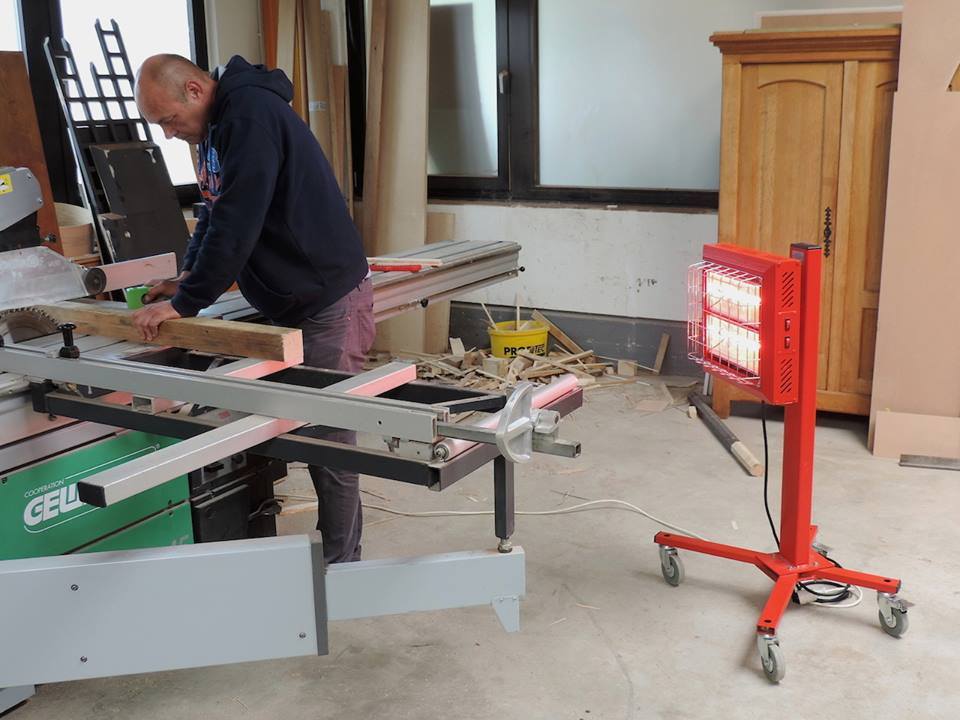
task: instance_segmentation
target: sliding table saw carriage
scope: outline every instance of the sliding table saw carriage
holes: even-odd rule
[[[5,167],[0,174],[14,190],[0,195],[0,638],[0,709],[21,701],[36,683],[327,653],[327,621],[490,604],[508,632],[519,628],[519,601],[525,590],[524,552],[510,543],[514,528],[514,463],[528,461],[534,451],[577,457],[580,444],[558,439],[559,419],[582,404],[580,387],[568,377],[537,390],[523,383],[508,396],[417,381],[415,366],[396,362],[358,375],[303,367],[299,332],[255,323],[256,313],[238,293],[227,294],[199,318],[165,322],[156,346],[141,344],[120,304],[83,298],[176,274],[173,253],[83,269],[55,253],[25,231],[38,206],[28,172]],[[273,483],[292,461],[340,467],[441,491],[484,465],[493,462],[496,549],[324,566],[319,535],[275,537]],[[413,263],[425,253],[444,262],[424,272],[374,272],[375,315],[380,319],[517,274],[518,244],[447,242],[407,254]],[[310,437],[308,424],[345,428],[385,439],[385,447],[349,446]],[[483,422],[455,423],[455,414],[484,410]],[[84,332],[94,322],[112,338]]]

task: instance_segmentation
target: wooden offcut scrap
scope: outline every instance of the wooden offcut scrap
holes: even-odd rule
[[[167,320],[160,325],[158,335],[150,344],[178,347],[214,353],[279,361],[295,365],[303,363],[302,330],[260,324],[196,317]],[[56,319],[57,323],[73,323],[81,333],[138,342],[144,342],[132,319],[133,311],[126,308],[93,303],[67,301],[38,307],[43,311]]]
[[[551,321],[538,311],[534,310],[532,314],[533,319],[542,323],[547,326],[550,335],[554,337],[560,345],[573,354],[583,353],[584,349],[581,347]]]

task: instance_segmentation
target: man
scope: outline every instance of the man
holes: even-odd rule
[[[197,315],[237,281],[245,298],[273,323],[303,330],[305,365],[358,372],[373,341],[372,291],[366,257],[332,170],[310,130],[291,109],[292,85],[282,71],[252,65],[237,55],[211,75],[179,55],[158,55],[148,58],[137,73],[136,100],[143,118],[162,127],[167,138],[175,137],[199,146],[198,175],[205,205],[186,251],[181,274],[175,279],[156,283],[144,298],[148,305],[134,314],[134,321],[146,341],[153,340],[164,320]],[[319,501],[318,529],[322,532],[325,558],[328,563],[360,560],[362,519],[358,475],[333,468],[309,467]],[[311,434],[354,445],[356,433],[315,427]]]

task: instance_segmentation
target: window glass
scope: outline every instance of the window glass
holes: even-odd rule
[[[100,72],[107,70],[94,26],[98,18],[105,29],[109,28],[111,19],[117,21],[132,70],[135,74],[144,59],[156,53],[172,53],[192,58],[189,0],[163,3],[163,12],[146,12],[143,3],[129,0],[61,0],[64,36],[70,44],[86,93],[95,94],[95,86],[88,67],[92,61]],[[166,140],[159,126],[151,125],[152,138],[162,150],[172,183],[178,185],[196,183],[196,178],[188,145],[177,139]]]

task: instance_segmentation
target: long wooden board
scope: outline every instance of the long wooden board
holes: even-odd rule
[[[39,182],[44,204],[38,211],[38,229],[41,237],[53,236],[56,240],[47,246],[62,253],[59,237],[60,233],[34,103],[23,53],[19,52],[0,52],[0,96],[4,101],[4,108],[0,115],[0,166],[27,167]]]
[[[205,318],[184,318],[164,321],[161,325],[159,334],[152,344],[187,348],[206,352],[280,361],[294,365],[303,363],[303,346],[301,330],[249,323]],[[79,332],[136,342],[144,342],[132,321],[133,311],[123,308],[98,306],[97,304],[68,301],[40,307],[59,323],[69,322],[76,325]]]
[[[541,313],[535,310],[532,314],[533,319],[542,323],[548,327],[549,332],[565,349],[574,354],[584,353],[584,349],[580,346],[558,327]]]

